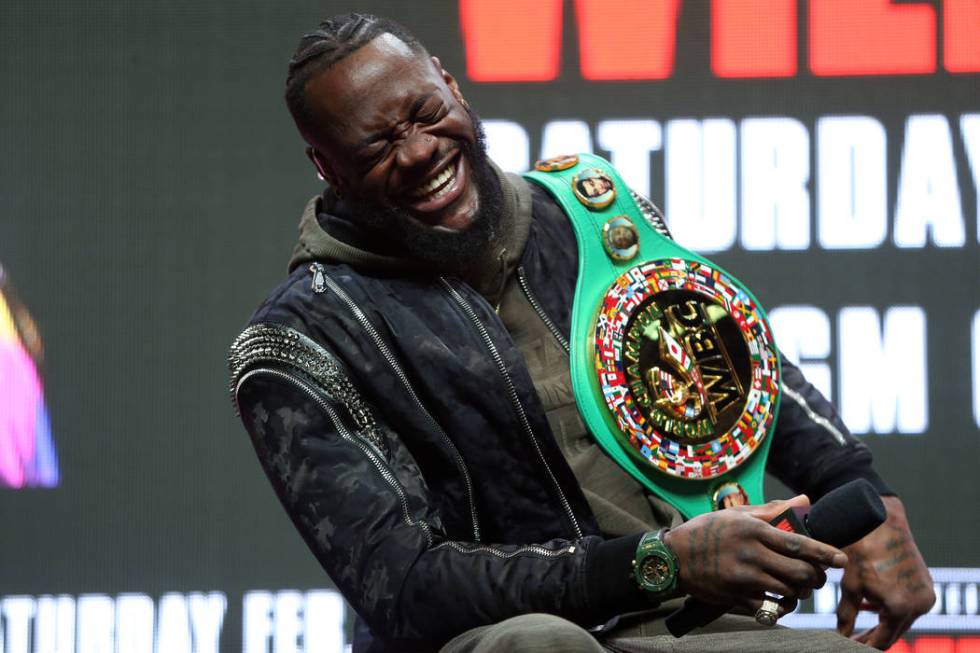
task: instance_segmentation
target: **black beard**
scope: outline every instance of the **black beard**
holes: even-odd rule
[[[419,222],[403,209],[388,207],[368,201],[348,201],[352,220],[360,227],[373,233],[375,237],[400,243],[403,253],[441,269],[457,272],[464,270],[480,260],[498,233],[504,202],[499,179],[490,164],[486,152],[485,134],[480,120],[473,110],[467,107],[476,140],[475,145],[467,141],[460,142],[461,155],[468,159],[472,176],[471,182],[476,184],[479,205],[472,223],[462,231],[452,232],[431,228]]]

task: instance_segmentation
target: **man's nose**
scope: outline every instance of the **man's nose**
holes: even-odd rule
[[[435,136],[425,133],[415,132],[407,135],[397,150],[397,162],[400,168],[408,168],[428,164],[437,156],[438,146],[438,140]]]

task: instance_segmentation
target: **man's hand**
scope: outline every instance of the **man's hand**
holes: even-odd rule
[[[682,590],[708,603],[742,608],[753,614],[761,605],[766,591],[786,597],[781,603],[784,613],[794,610],[798,599],[808,597],[813,589],[823,586],[826,580],[825,567],[843,568],[848,558],[839,549],[798,534],[787,533],[767,523],[788,508],[809,506],[808,497],[801,495],[787,501],[773,501],[763,505],[731,508],[698,516],[666,533],[665,542],[679,560],[679,583]]]
[[[851,636],[858,611],[863,609],[876,611],[879,615],[879,624],[852,638],[858,641],[883,650],[888,648],[910,627],[914,620],[929,610],[935,601],[932,579],[910,531],[903,504],[897,497],[882,497],[887,511],[887,522],[847,549],[849,560],[842,579],[841,598],[838,608],[838,630],[842,635]]]

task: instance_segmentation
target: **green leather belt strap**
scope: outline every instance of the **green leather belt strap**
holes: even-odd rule
[[[543,161],[524,177],[546,188],[570,218],[578,242],[579,268],[571,323],[570,360],[573,389],[580,414],[604,451],[646,488],[673,504],[686,517],[744,502],[762,503],[764,468],[779,403],[778,380],[779,364],[775,346],[753,347],[755,342],[771,343],[771,332],[755,299],[741,284],[709,261],[661,235],[645,218],[616,170],[601,157],[586,154]],[[648,275],[700,275],[727,293],[716,303],[702,302],[711,312],[723,306],[732,314],[726,298],[736,297],[738,326],[747,330],[746,317],[760,340],[746,336],[743,359],[751,360],[751,371],[741,373],[740,404],[729,411],[731,426],[719,440],[696,430],[698,422],[682,417],[664,422],[675,431],[688,428],[691,438],[664,437],[660,428],[645,445],[625,432],[622,419],[614,413],[609,387],[600,383],[602,356],[620,355],[630,345],[619,343],[601,353],[597,328],[618,315],[611,306],[610,293],[626,296],[625,285],[640,282],[640,266],[655,261],[659,267],[644,266]],[[671,337],[658,330],[661,355],[674,344],[679,349],[668,362],[680,371],[673,376],[654,367],[652,379],[663,378],[666,397],[676,404],[685,396],[689,412],[707,411],[705,398],[717,398],[718,380],[692,352],[701,350],[696,338]],[[618,400],[639,415],[638,399],[666,401],[645,391],[651,387],[635,379],[639,366],[640,346],[635,344],[636,366],[630,366],[637,392],[622,393]],[[673,291],[677,306],[695,307],[699,300],[684,303],[683,297],[693,297],[699,286],[687,282]],[[676,326],[676,307],[654,308],[646,314],[663,317],[665,325],[672,309]],[[659,292],[655,288],[645,304],[635,304],[630,325]],[[654,429],[649,409],[632,424]],[[644,334],[661,323],[640,314]],[[674,381],[681,376],[688,381],[684,391],[676,391]],[[621,225],[625,240],[612,238],[610,232]],[[736,364],[727,352],[728,369],[735,369]],[[647,284],[659,283],[660,276],[650,276]],[[639,243],[629,237],[630,222]],[[628,260],[617,260],[615,254],[629,254]],[[627,324],[628,311],[624,311],[620,323]],[[726,433],[742,433],[750,439],[732,436]],[[673,405],[674,411],[683,411],[685,405]],[[702,476],[702,462],[711,473]],[[610,242],[625,246],[622,251]]]

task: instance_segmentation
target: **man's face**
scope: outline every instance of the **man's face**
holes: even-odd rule
[[[583,181],[586,196],[592,198],[599,196],[610,190],[610,187],[606,180],[600,178],[596,179],[592,179],[590,178]]]
[[[615,248],[623,250],[627,249],[635,243],[632,232],[627,227],[614,227],[610,232],[610,242]]]
[[[426,232],[458,233],[466,231],[476,221],[480,207],[480,194],[472,153],[479,150],[476,128],[461,100],[455,80],[434,60],[416,52],[391,34],[383,34],[307,82],[306,97],[317,127],[305,135],[313,148],[312,154],[332,185],[347,199],[387,210],[399,220],[413,223],[406,228]]]

